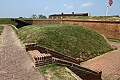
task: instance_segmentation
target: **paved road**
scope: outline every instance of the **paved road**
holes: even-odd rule
[[[1,39],[2,43],[0,45],[0,80],[45,80],[44,78],[38,70],[37,68],[33,67],[34,65],[32,62],[32,61],[29,55],[26,53],[24,48],[20,42],[12,28],[9,26],[5,26],[3,32],[1,36]]]
[[[120,80],[120,43],[112,42],[111,43],[111,44],[119,48],[118,49],[118,50],[106,53],[106,54],[100,56],[95,58],[82,63],[81,66],[94,70],[101,70],[103,72],[102,75],[102,79],[105,80]]]

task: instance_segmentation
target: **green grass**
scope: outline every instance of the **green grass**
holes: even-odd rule
[[[40,71],[45,74],[47,74],[46,70],[49,69],[54,72],[55,71],[58,69],[62,69],[64,67],[57,66],[53,64],[49,65],[43,66],[40,67]]]
[[[71,74],[70,72],[66,71],[65,67],[53,65],[54,64],[49,64],[51,65],[40,66],[39,68],[42,73],[46,75],[45,76],[49,78],[51,80],[76,80]],[[48,77],[48,75],[49,75],[49,76]]]
[[[68,19],[76,19],[89,20],[89,19],[92,20],[120,20],[120,17],[114,16],[81,16],[77,17],[68,17]]]
[[[112,42],[116,42],[120,43],[120,39],[116,38],[107,38],[108,40]]]
[[[102,36],[93,30],[89,28],[73,25],[56,24],[52,25],[32,25],[21,28],[17,32],[21,40],[25,43],[29,43],[34,42],[40,45],[41,46],[49,48],[63,54],[70,56],[74,58],[80,57],[84,61],[92,58],[102,54],[109,51],[113,49],[106,41],[103,36]]]
[[[10,19],[12,18],[0,18],[0,24],[9,24],[16,25],[18,24]]]
[[[3,26],[0,26],[0,36],[4,28]]]

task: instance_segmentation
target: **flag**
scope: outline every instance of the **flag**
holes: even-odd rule
[[[111,7],[113,2],[112,0],[108,0],[110,1],[108,2]]]

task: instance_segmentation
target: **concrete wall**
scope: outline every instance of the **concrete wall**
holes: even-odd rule
[[[34,24],[70,24],[82,26],[85,26],[93,29],[99,33],[106,36],[107,37],[116,38],[120,38],[120,20],[119,22],[117,21],[118,22],[114,21],[89,21],[75,20],[26,20],[26,21],[31,23]]]

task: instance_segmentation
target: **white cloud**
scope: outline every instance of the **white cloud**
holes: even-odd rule
[[[68,5],[66,4],[62,5],[66,7]]]
[[[68,9],[73,9],[74,7],[70,5],[64,4],[63,6],[67,8]]]
[[[46,10],[51,9],[49,7],[45,7],[44,10]]]
[[[67,6],[67,9],[73,9],[73,6]]]
[[[84,3],[80,6],[83,7],[88,7],[93,5],[93,4],[89,2],[90,3]]]

